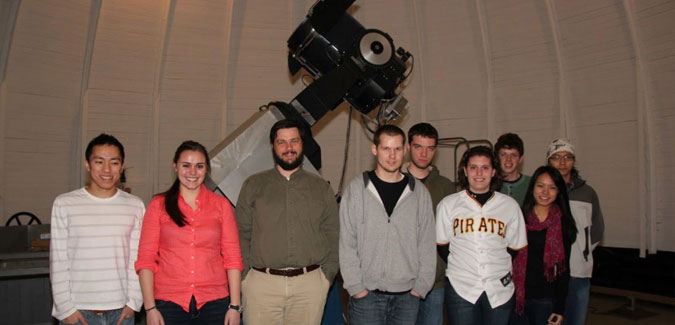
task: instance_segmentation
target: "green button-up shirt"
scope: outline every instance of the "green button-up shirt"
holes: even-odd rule
[[[280,269],[289,267],[299,268],[315,264],[320,265],[327,279],[332,282],[339,268],[338,255],[338,243],[339,229],[338,206],[330,185],[320,177],[300,169],[292,174],[288,180],[275,168],[250,176],[242,185],[235,211],[238,227],[245,274],[251,267]]]

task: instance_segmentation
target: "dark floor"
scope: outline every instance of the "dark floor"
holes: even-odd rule
[[[675,306],[661,304],[638,300],[635,301],[633,310],[630,309],[631,303],[627,297],[619,297],[596,293],[592,293],[588,311],[587,324],[596,325],[604,325],[643,324],[647,325],[658,324],[675,324]]]

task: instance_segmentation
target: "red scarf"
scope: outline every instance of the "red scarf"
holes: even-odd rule
[[[561,210],[555,203],[550,206],[547,217],[543,222],[540,222],[533,208],[527,217],[528,222],[526,226],[527,231],[538,231],[546,229],[546,237],[543,257],[544,261],[544,274],[548,282],[553,282],[558,275],[565,271],[565,255],[562,237],[561,220]],[[520,250],[513,264],[513,278],[516,289],[516,312],[520,315],[524,313],[525,291],[525,280],[527,268],[528,252],[527,247]]]

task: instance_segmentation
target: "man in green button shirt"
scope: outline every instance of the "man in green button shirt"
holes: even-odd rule
[[[338,241],[339,231],[338,208],[332,189],[324,179],[302,169],[304,126],[296,121],[287,119],[275,123],[270,132],[270,140],[275,163],[275,168],[250,176],[242,186],[235,212],[239,230],[240,242],[245,269],[242,285],[244,323],[248,325],[265,324],[320,324],[329,287],[338,270]]]

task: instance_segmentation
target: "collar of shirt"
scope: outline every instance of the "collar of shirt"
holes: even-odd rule
[[[273,169],[275,174],[279,180],[286,182],[291,181],[300,177],[306,173],[302,167],[300,168],[296,171],[292,173],[289,179],[288,179],[283,175],[280,173],[276,166]]]
[[[186,217],[195,215],[200,212],[201,209],[208,204],[208,197],[207,192],[208,190],[204,184],[201,184],[199,193],[195,201],[195,205],[198,207],[194,211],[191,206],[185,201],[182,195],[179,195],[178,204],[180,209]]]

